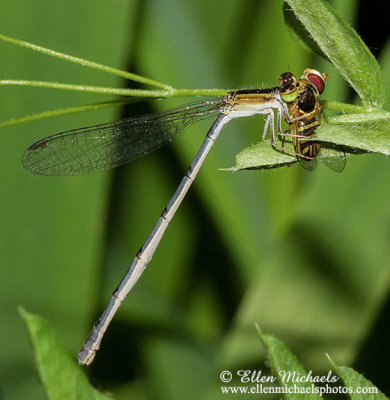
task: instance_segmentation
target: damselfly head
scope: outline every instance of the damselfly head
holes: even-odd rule
[[[282,99],[287,103],[295,101],[298,95],[298,87],[299,83],[298,83],[296,78],[295,75],[290,72],[286,72],[279,76],[280,94]]]
[[[322,74],[318,71],[314,69],[306,69],[300,79],[301,81],[305,81],[312,85],[312,86],[315,90],[317,95],[318,95],[322,94],[325,88],[325,79],[326,81],[328,75],[326,73],[322,73]]]
[[[297,81],[295,75],[290,72],[286,72],[282,74],[281,74],[279,78],[279,83],[282,88],[289,87],[293,85],[296,85]]]

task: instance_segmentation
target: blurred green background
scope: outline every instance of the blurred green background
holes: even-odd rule
[[[209,156],[144,275],[121,308],[106,335],[93,365],[86,372],[95,386],[121,399],[208,399],[221,397],[219,374],[224,369],[266,369],[263,347],[254,328],[254,323],[283,340],[310,371],[326,374],[330,367],[325,352],[337,362],[353,366],[389,395],[390,389],[385,368],[388,356],[390,259],[390,209],[389,160],[379,154],[349,157],[345,171],[339,175],[321,165],[311,174],[297,166],[275,170],[222,173],[218,168],[233,166],[235,153],[260,139],[264,123],[260,118],[229,123]],[[212,121],[202,121],[168,147],[126,166],[93,176],[64,178],[33,176],[24,171],[20,161],[23,150],[35,140],[56,132],[163,109],[192,99],[134,104],[127,107],[66,116],[8,128],[1,132],[0,167],[0,399],[44,399],[35,367],[28,336],[16,308],[18,304],[49,319],[74,358],[87,333],[176,188]],[[350,102],[353,95],[330,64],[300,48],[283,25],[282,0],[196,0],[91,0],[59,2],[40,0],[2,0],[0,18],[1,33],[70,54],[134,72],[182,88],[241,88],[276,85],[280,73],[290,70],[298,75],[308,66],[329,73],[325,99]],[[0,79],[30,79],[122,87],[128,83],[115,77],[61,61],[1,42]],[[108,96],[19,87],[0,87],[1,121],[36,112],[112,99]],[[357,30],[381,61],[387,82],[390,76],[390,50],[386,45],[388,29],[379,16],[357,1],[333,0],[332,4]]]

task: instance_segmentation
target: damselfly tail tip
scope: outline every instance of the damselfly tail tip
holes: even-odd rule
[[[95,357],[97,351],[86,348],[83,346],[80,350],[77,356],[78,361],[79,365],[84,365],[89,366],[93,361]]]

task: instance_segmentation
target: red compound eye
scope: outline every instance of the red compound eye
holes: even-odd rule
[[[317,89],[320,95],[324,90],[324,80],[322,77],[312,73],[313,74],[308,74],[307,78]]]

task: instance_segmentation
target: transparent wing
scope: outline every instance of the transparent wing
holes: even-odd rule
[[[346,163],[346,156],[344,151],[333,148],[323,146],[322,144],[321,150],[319,156],[321,160],[326,166],[334,171],[339,173],[343,171],[345,167]]]
[[[225,98],[216,99],[197,102],[178,107],[159,113],[124,119],[117,121],[68,131],[56,134],[40,140],[34,143],[25,150],[22,161],[24,167],[32,173],[44,175],[79,175],[92,173],[111,168],[127,163],[137,158],[148,154],[169,142],[193,123],[219,113],[225,104]]]
[[[312,160],[308,160],[301,157],[297,156],[298,163],[305,169],[308,171],[314,171],[316,168],[318,163],[317,159]]]

